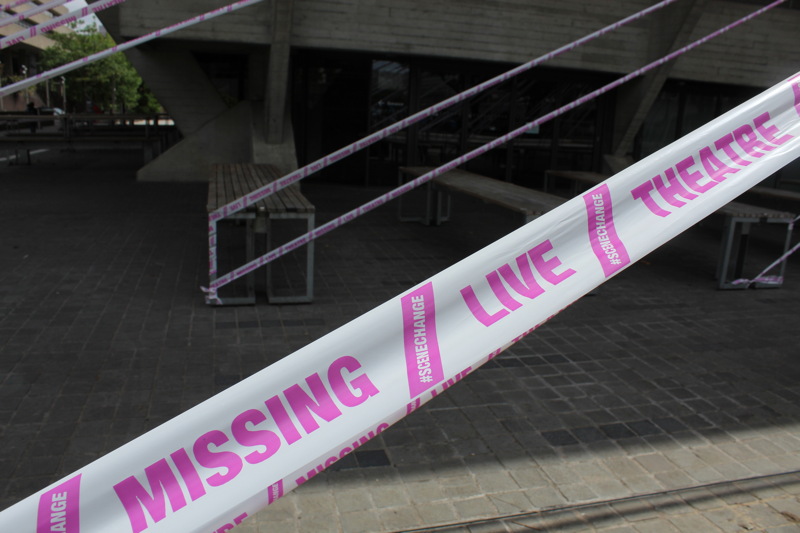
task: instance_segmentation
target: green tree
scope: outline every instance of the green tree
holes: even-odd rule
[[[67,105],[68,110],[74,112],[85,112],[88,101],[105,111],[150,113],[159,111],[160,107],[150,91],[145,87],[141,78],[123,53],[119,52],[65,74]],[[107,33],[100,32],[95,25],[78,27],[74,26],[71,33],[51,33],[47,36],[55,41],[55,45],[43,51],[40,64],[46,69],[51,69],[112,47],[115,43]]]

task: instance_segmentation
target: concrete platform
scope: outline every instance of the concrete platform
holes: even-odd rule
[[[242,532],[397,532],[402,531],[491,532],[524,531],[681,532],[800,531],[800,326],[800,260],[790,261],[782,288],[719,292],[713,279],[721,231],[713,222],[692,228],[575,304],[502,355],[329,470],[238,527]],[[315,303],[216,308],[206,306],[199,286],[206,283],[205,184],[136,183],[139,152],[39,153],[32,166],[0,166],[0,509],[8,506],[385,301],[515,228],[512,213],[457,197],[452,221],[438,228],[396,221],[395,205],[385,206],[317,240]],[[379,194],[380,189],[307,182],[302,190],[317,207],[319,224]],[[778,256],[781,236],[766,232],[751,241],[752,276]]]

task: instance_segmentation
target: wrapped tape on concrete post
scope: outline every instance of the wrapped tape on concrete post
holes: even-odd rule
[[[800,155],[800,73],[467,258],[271,366],[0,513],[0,530],[24,533],[176,532],[226,531],[310,478],[448,388],[586,293],[735,198]]]

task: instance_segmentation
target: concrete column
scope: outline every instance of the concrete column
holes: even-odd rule
[[[265,139],[268,144],[281,144],[284,140],[288,87],[290,80],[290,61],[292,22],[293,0],[273,0],[273,11],[271,32],[272,36],[270,48],[265,100],[266,124]]]

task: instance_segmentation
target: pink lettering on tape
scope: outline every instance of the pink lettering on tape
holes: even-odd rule
[[[283,480],[279,480],[279,481],[268,487],[268,504],[271,504],[281,498],[284,494]]]
[[[40,496],[37,520],[37,533],[50,533],[54,532],[67,533],[80,533],[79,513],[80,505],[79,499],[80,493],[80,474],[74,477],[46,492]]]
[[[444,378],[436,328],[434,293],[432,283],[427,283],[418,289],[400,298],[403,318],[403,331],[405,355],[410,396],[412,399],[441,382]]]
[[[588,217],[588,227],[590,242],[594,253],[600,263],[606,277],[606,279],[629,264],[630,260],[627,250],[618,236],[614,225],[611,196],[607,185],[603,184],[583,195]]]
[[[794,107],[799,117],[800,115],[800,75],[791,78],[791,84],[794,95]]]

